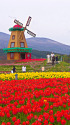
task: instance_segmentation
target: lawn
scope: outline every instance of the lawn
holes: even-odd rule
[[[21,64],[19,63],[14,64],[16,69],[17,74],[18,72],[21,73],[22,71],[22,66],[25,65],[26,67],[26,71],[29,72],[38,72],[36,71],[41,72],[42,71],[42,67],[45,67],[45,70],[43,71],[48,72],[70,72],[70,63],[60,62],[59,64],[55,64],[53,67],[52,64],[47,64],[46,59],[45,61],[41,62],[43,61],[39,62],[41,61],[27,62],[26,62],[22,64],[21,62]],[[11,71],[13,67],[13,65],[0,65],[0,71]]]

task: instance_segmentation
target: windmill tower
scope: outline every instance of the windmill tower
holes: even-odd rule
[[[37,35],[35,34],[29,30],[27,29],[27,25],[28,27],[32,18],[31,19],[30,15],[28,19],[25,27],[23,27],[23,24],[17,20],[15,18],[14,23],[16,23],[16,25],[15,25],[11,28],[9,28],[9,31],[11,31],[11,34],[10,39],[8,44],[8,48],[3,49],[5,53],[6,51],[7,53],[7,60],[14,60],[27,59],[31,59],[31,54],[32,48],[28,48],[24,33],[26,29],[27,31],[27,33],[34,37]]]

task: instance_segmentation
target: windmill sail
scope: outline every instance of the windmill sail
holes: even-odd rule
[[[27,21],[26,26],[29,26],[30,23],[32,18],[31,19],[30,15]]]
[[[32,36],[35,37],[36,35],[36,34],[27,29],[26,26],[29,26],[30,22],[32,18],[32,17],[29,16],[25,27],[24,28],[22,23],[15,19],[14,22],[15,23],[22,27],[26,30],[27,30],[27,33]]]
[[[15,18],[14,23],[15,23],[22,27],[23,27],[23,24],[17,20]]]
[[[35,34],[29,30],[27,28],[27,33],[32,36],[35,37],[37,35]]]

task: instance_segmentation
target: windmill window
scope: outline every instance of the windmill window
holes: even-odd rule
[[[10,53],[10,58],[13,59],[14,59],[14,53]]]
[[[13,35],[12,38],[13,41],[15,39],[15,35]]]
[[[11,42],[11,48],[15,47],[15,42]]]
[[[24,47],[24,43],[22,42],[20,42],[20,46],[23,47]]]

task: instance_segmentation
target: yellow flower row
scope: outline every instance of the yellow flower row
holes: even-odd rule
[[[25,73],[18,73],[17,72],[18,76],[18,80],[27,79],[31,79],[35,78],[33,79],[46,78],[70,78],[70,72],[29,72]],[[13,73],[14,74],[11,73],[9,74],[0,74],[0,80],[14,80],[15,79],[15,75],[16,73]]]

